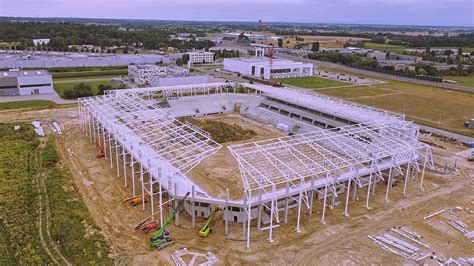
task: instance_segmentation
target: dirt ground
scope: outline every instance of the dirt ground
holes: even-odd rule
[[[223,143],[223,147],[215,154],[205,159],[197,166],[189,172],[189,176],[193,178],[200,186],[213,196],[225,198],[225,189],[228,188],[231,199],[239,199],[243,198],[243,185],[237,163],[229,151],[228,147],[236,144],[273,138],[284,136],[282,132],[271,126],[263,124],[237,114],[227,114],[202,118],[201,119],[222,121],[231,124],[236,124],[245,129],[251,129],[258,134],[251,139],[244,141],[236,141]]]
[[[125,187],[123,177],[118,177],[109,161],[96,159],[94,145],[80,132],[75,108],[34,111],[16,111],[0,112],[0,122],[19,120],[44,119],[54,119],[63,127],[64,133],[59,139],[58,146],[63,158],[67,163],[86,204],[95,220],[102,230],[112,248],[111,256],[116,264],[133,265],[156,264],[173,264],[168,253],[184,247],[197,252],[214,252],[222,264],[234,265],[249,264],[310,264],[314,265],[353,264],[380,264],[395,265],[415,263],[381,249],[369,239],[367,235],[376,235],[383,234],[392,227],[406,226],[422,235],[424,240],[437,255],[458,258],[474,257],[474,244],[470,243],[462,234],[445,223],[450,215],[456,215],[470,226],[471,231],[474,226],[474,215],[460,212],[452,214],[448,213],[423,221],[425,215],[444,208],[453,208],[457,206],[474,209],[474,165],[461,156],[456,154],[463,149],[458,144],[451,144],[426,136],[425,140],[435,143],[444,148],[434,148],[434,154],[437,167],[436,172],[428,171],[425,179],[423,191],[419,187],[419,180],[408,185],[406,198],[402,192],[403,186],[398,185],[391,190],[388,203],[384,201],[385,184],[377,184],[376,194],[370,198],[370,210],[364,208],[366,189],[359,190],[356,201],[349,201],[349,217],[342,216],[343,206],[327,209],[325,226],[320,223],[321,218],[322,202],[317,200],[312,215],[306,214],[306,208],[302,208],[301,233],[295,233],[296,220],[295,209],[290,211],[288,224],[280,223],[280,227],[273,231],[275,243],[267,243],[268,231],[257,232],[254,225],[251,229],[251,251],[246,251],[241,225],[230,223],[229,235],[224,235],[224,226],[220,215],[213,226],[213,233],[207,238],[200,238],[196,233],[205,220],[197,218],[197,228],[191,229],[191,217],[183,212],[180,216],[181,226],[172,225],[169,230],[176,243],[160,251],[153,250],[147,243],[148,236],[131,228],[134,224],[150,214],[147,204],[145,212],[139,207],[133,207],[124,203],[123,199],[131,195],[131,186]],[[429,259],[425,263],[435,265],[435,261]],[[345,201],[344,196],[339,196],[336,201]],[[453,169],[455,161],[458,169]]]

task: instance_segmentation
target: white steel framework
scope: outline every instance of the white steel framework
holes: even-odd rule
[[[232,208],[241,209],[242,233],[247,238],[246,247],[250,248],[251,220],[257,218],[257,231],[269,230],[269,242],[273,241],[272,231],[281,223],[280,211],[284,209],[283,220],[287,224],[289,204],[297,207],[296,233],[301,231],[300,224],[302,208],[306,208],[311,216],[314,198],[323,198],[323,205],[321,222],[325,224],[325,212],[329,196],[333,207],[338,195],[345,193],[344,215],[348,215],[349,198],[355,199],[358,188],[367,187],[364,206],[369,209],[369,199],[379,181],[386,181],[385,201],[395,178],[404,179],[403,194],[407,192],[407,184],[421,173],[420,184],[422,188],[426,166],[434,168],[430,146],[420,142],[412,135],[406,135],[405,127],[410,125],[403,116],[319,96],[305,100],[305,95],[293,90],[248,84],[243,85],[252,88],[254,93],[271,95],[302,104],[315,104],[307,101],[313,100],[329,113],[332,107],[340,115],[353,115],[354,120],[367,115],[363,123],[327,130],[323,129],[296,135],[229,146],[229,150],[237,162],[244,188],[244,198],[230,201],[228,188],[225,198],[211,196],[187,176],[188,172],[205,158],[215,153],[221,146],[212,140],[208,133],[190,124],[182,123],[158,105],[154,98],[189,97],[214,93],[236,93],[239,84],[219,83],[210,84],[136,89],[109,92],[104,96],[80,99],[78,108],[81,127],[90,140],[101,144],[112,166],[116,164],[117,175],[123,174],[125,186],[127,186],[127,166],[131,167],[133,193],[135,197],[135,174],[140,182],[143,200],[146,192],[151,198],[151,211],[154,215],[154,195],[159,196],[160,221],[162,221],[162,209],[166,204],[182,197],[186,192],[191,191],[190,204],[193,228],[195,221],[195,202],[201,202],[224,208],[225,233],[227,233]],[[261,227],[263,211],[270,215],[269,226]],[[163,193],[167,193],[168,201],[164,202]],[[123,171],[119,169],[120,159],[123,163]],[[179,215],[175,219],[179,225]]]

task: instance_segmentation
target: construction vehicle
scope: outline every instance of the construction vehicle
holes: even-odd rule
[[[96,143],[96,156],[99,160],[100,159],[105,157],[105,153],[98,140]]]
[[[212,231],[212,229],[210,226],[210,224],[215,217],[215,216],[220,209],[218,208],[212,212],[209,216],[205,224],[199,231],[199,235],[203,237],[207,237]]]
[[[123,200],[125,202],[131,202],[129,203],[133,206],[136,206],[143,203],[142,195],[138,195],[138,196],[131,197]],[[149,195],[145,194],[144,201],[146,203],[149,197]]]
[[[187,193],[177,206],[174,208],[172,212],[168,218],[163,224],[153,235],[153,237],[149,238],[149,242],[151,246],[158,249],[159,250],[168,245],[173,243],[173,241],[167,229],[169,225],[174,219],[176,214],[180,209],[183,204],[183,203],[190,193],[188,191]]]
[[[155,221],[150,221],[152,222],[145,223],[140,229],[144,231],[145,233],[146,234],[152,230],[157,229],[160,227],[159,223],[158,223]]]

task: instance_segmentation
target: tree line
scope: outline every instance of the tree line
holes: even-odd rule
[[[145,26],[141,28],[128,30],[116,25],[86,24],[73,23],[31,22],[13,22],[5,21],[0,23],[0,42],[18,43],[14,48],[18,50],[33,46],[32,39],[49,38],[50,42],[47,46],[53,50],[60,51],[67,51],[69,45],[92,45],[100,47],[104,49],[114,46],[131,46],[139,48],[156,49],[167,47],[175,47],[181,50],[198,49],[214,46],[214,42],[194,40],[187,41],[172,39],[169,36],[187,30],[193,30],[188,28],[170,28],[151,26]]]

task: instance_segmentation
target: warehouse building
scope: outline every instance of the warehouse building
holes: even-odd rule
[[[41,94],[50,93],[54,93],[52,78],[51,74],[45,70],[15,70],[0,72],[0,96],[9,96],[26,95]]]
[[[103,54],[81,53],[48,52],[37,52],[22,52],[18,53],[14,52],[0,52],[0,68],[52,68],[75,67],[83,67],[96,66],[100,67],[115,66],[126,66],[130,64],[141,64],[170,63],[170,57],[156,54],[142,54],[138,55],[126,54]]]
[[[270,74],[273,79],[284,78],[290,78],[312,76],[313,72],[313,64],[309,63],[296,62],[288,60],[279,59],[275,59],[274,58],[270,68],[270,59],[263,57],[254,57],[250,58],[224,58],[224,69],[242,74],[243,75],[267,79],[270,79]]]

